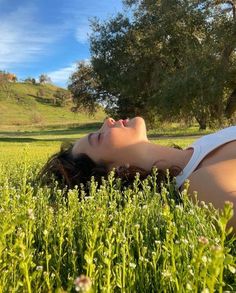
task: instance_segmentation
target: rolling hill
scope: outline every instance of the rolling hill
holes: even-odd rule
[[[10,84],[10,95],[8,98],[5,91],[0,88],[0,129],[23,129],[34,128],[57,127],[76,124],[75,125],[79,124],[102,121],[105,116],[104,110],[100,109],[93,118],[92,117],[82,112],[74,113],[70,110],[73,105],[70,103],[63,107],[53,104],[53,96],[58,89],[66,91],[66,90],[51,84],[41,84],[21,83],[18,82]]]

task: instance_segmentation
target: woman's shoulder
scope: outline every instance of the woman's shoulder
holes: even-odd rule
[[[230,190],[232,185],[233,186],[236,193],[236,158],[231,159],[218,162],[214,164],[208,165],[200,168],[195,171],[188,177],[189,181],[197,187],[201,187],[205,188],[209,187],[207,183],[213,182],[215,186],[219,187],[225,190]]]
[[[208,203],[212,203],[215,208],[222,209],[226,201],[229,201],[233,203],[234,213],[234,217],[229,221],[229,226],[233,226],[235,234],[236,232],[236,174],[236,159],[231,159],[233,160],[228,160],[204,167],[192,173],[189,177],[189,184],[188,195],[195,201],[195,192],[197,192],[197,199],[199,202],[203,201],[208,204]],[[183,187],[180,189],[183,190]]]
[[[225,192],[229,194],[227,195],[233,199],[236,204],[236,158],[230,160],[222,161],[199,169],[195,171],[188,177],[190,185],[189,186],[189,193],[194,193],[192,192],[196,191],[205,195],[208,199],[214,199],[215,197],[222,196],[221,201],[223,200]],[[180,189],[183,190],[183,185]]]

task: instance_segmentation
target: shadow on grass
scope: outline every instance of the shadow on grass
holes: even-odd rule
[[[193,137],[194,138],[198,138],[202,136],[201,134],[191,133],[193,134],[185,134],[179,133],[181,134],[174,134],[176,135],[170,134],[150,134],[149,133],[148,138],[152,140],[153,139],[160,139],[177,138],[189,138]]]
[[[39,103],[53,107],[57,108],[61,107],[60,105],[56,104],[53,102],[53,98],[49,98],[37,96],[35,95],[29,94],[27,95],[32,97]]]
[[[94,123],[88,123],[76,125],[74,124],[70,126],[63,129],[48,129],[44,130],[44,129],[39,130],[27,131],[0,131],[0,135],[9,136],[18,136],[16,137],[25,136],[31,136],[52,135],[66,135],[80,133],[80,134],[87,133],[91,131],[97,130],[101,127],[102,123],[96,122],[92,122]]]
[[[45,98],[38,96],[30,94],[27,94],[32,97],[38,102],[42,104],[45,104],[50,106],[53,105],[53,100],[49,98]]]
[[[25,137],[0,137],[0,142],[19,143],[24,143],[41,142],[71,142],[75,141],[75,139],[69,138],[64,138],[46,139],[29,138]]]
[[[64,137],[57,137],[59,136],[80,134],[85,135],[90,132],[96,131],[102,126],[102,122],[90,122],[92,123],[77,124],[73,124],[69,126],[64,126],[65,128],[54,129],[54,125],[48,129],[43,129],[28,131],[0,131],[0,142],[22,142],[22,143],[26,142],[30,143],[31,142],[57,142],[74,141],[76,138]],[[148,135],[148,139],[152,141],[153,140],[157,140],[185,138],[198,138],[202,136],[202,134],[192,133],[176,133],[164,134],[153,133]],[[43,135],[51,136],[51,138],[42,138]],[[32,138],[32,136],[40,137],[38,138]]]

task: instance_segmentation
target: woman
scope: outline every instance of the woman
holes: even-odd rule
[[[166,175],[166,170],[169,169],[171,178],[176,177],[176,187],[181,191],[183,188],[183,184],[186,178],[190,180],[189,194],[192,195],[194,191],[198,191],[198,198],[200,201],[211,202],[217,208],[222,208],[225,201],[231,201],[236,206],[236,126],[229,127],[212,134],[204,136],[187,148],[183,149],[158,145],[150,142],[147,137],[145,121],[140,117],[134,117],[136,118],[116,121],[112,118],[108,118],[97,132],[88,135],[78,140],[72,145],[56,154],[51,157],[40,174],[48,179],[52,173],[62,186],[66,185],[71,188],[81,183],[86,184],[93,175],[99,183],[104,175],[105,178],[114,167],[115,174],[123,179],[124,185],[130,184],[134,179],[136,172],[139,172],[142,180],[150,174],[153,166],[158,167],[158,181],[165,181]],[[231,223],[236,229],[236,216]]]

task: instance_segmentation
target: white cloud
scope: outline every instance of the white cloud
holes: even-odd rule
[[[79,24],[79,28],[78,26],[75,33],[76,40],[80,43],[84,44],[88,42],[89,35],[91,32],[91,30],[89,26],[89,23],[84,23],[80,25]]]
[[[49,56],[52,58],[51,63],[56,64],[57,60],[53,60],[54,50],[59,46],[67,47],[70,46],[69,38],[64,40],[64,37],[73,37],[77,40],[79,44],[83,44],[88,43],[88,34],[91,33],[89,19],[95,16],[102,17],[110,11],[115,13],[115,6],[119,8],[121,0],[101,0],[103,1],[91,0],[82,1],[74,0],[62,1],[58,7],[55,13],[50,20],[50,24],[46,24],[49,13],[44,13],[45,5],[37,5],[37,1],[23,1],[13,7],[8,5],[8,9],[12,10],[5,15],[0,9],[0,70],[15,71],[18,67],[19,69],[32,67],[38,73],[37,64],[40,68],[43,66],[47,72],[47,64],[43,61]],[[68,66],[48,73],[54,83],[65,86],[71,73],[75,70],[75,63]],[[1,3],[8,0],[0,0]],[[78,49],[78,57],[81,55]]]
[[[47,73],[47,74],[51,79],[53,83],[64,87],[68,84],[69,78],[73,72],[75,72],[77,65],[79,61],[77,62],[72,64],[66,67],[50,72]],[[86,59],[81,61],[85,62],[85,64],[89,64],[90,63],[90,59]]]
[[[37,23],[37,9],[33,5],[25,6],[24,7],[20,7],[7,15],[1,15],[0,22],[0,34],[1,38],[0,47],[0,69],[6,69],[15,68],[17,64],[24,64],[36,61],[43,55],[48,55],[48,46],[60,38],[63,32],[63,28],[59,29],[55,26],[47,26],[43,24]]]
[[[71,74],[75,71],[77,63],[74,63],[67,67],[66,67],[50,72],[47,73],[47,74],[51,79],[54,84],[59,84],[57,85],[65,86],[67,83]]]

